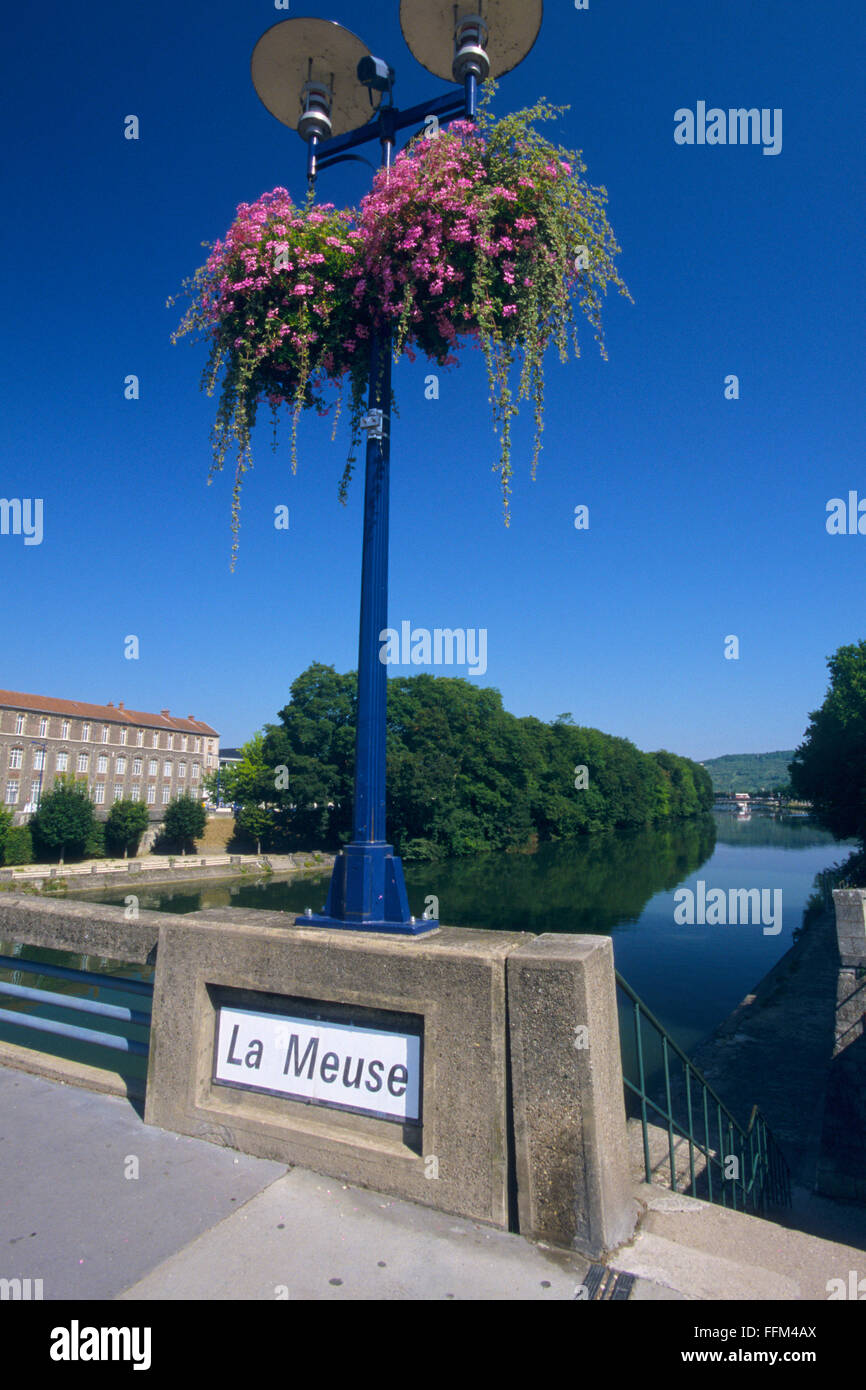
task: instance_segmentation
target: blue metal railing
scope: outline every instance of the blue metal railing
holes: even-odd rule
[[[49,991],[0,980],[0,995],[79,1014],[102,1017],[137,1028],[150,1028],[150,1012],[123,1005]],[[149,1047],[147,1043],[120,1033],[107,1032],[79,1024],[41,1017],[25,1011],[0,1009],[0,1022],[19,1027],[63,1037],[144,1058],[148,1056]],[[143,1002],[152,1000],[153,986],[149,983],[8,956],[0,955],[0,971],[21,972],[106,990],[112,989],[141,997]]]
[[[624,1061],[625,1094],[634,1098],[642,1128],[643,1157],[646,1182],[654,1180],[650,1148],[650,1130],[653,1120],[661,1133],[667,1132],[667,1153],[663,1162],[669,1165],[672,1191],[682,1190],[735,1209],[761,1211],[768,1205],[791,1206],[791,1181],[788,1166],[779,1146],[757,1106],[753,1107],[748,1125],[744,1128],[732,1115],[703,1075],[617,971],[616,985],[626,999],[625,1010],[632,1017],[636,1078],[625,1075],[629,1065]],[[677,1146],[684,1141],[688,1144],[688,1181],[678,1187]],[[644,1035],[647,1028],[659,1055],[656,1067],[649,1069]]]

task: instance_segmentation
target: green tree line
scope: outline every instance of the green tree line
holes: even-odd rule
[[[575,724],[569,714],[546,723],[533,717],[519,718],[504,710],[500,693],[463,679],[422,674],[389,680],[387,738],[388,838],[405,858],[428,860],[566,839],[610,829],[644,826],[698,815],[713,806],[711,777],[699,764],[670,752],[644,753],[627,740]],[[242,750],[242,762],[221,770],[218,788],[223,799],[240,805],[239,827],[264,848],[338,847],[351,837],[355,743],[356,676],[315,662],[292,683],[289,703]],[[206,781],[212,796],[218,787],[215,774]]]

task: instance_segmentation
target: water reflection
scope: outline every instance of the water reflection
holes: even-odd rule
[[[754,811],[749,822],[725,811],[660,829],[608,833],[565,843],[541,845],[534,853],[494,854],[433,864],[406,864],[405,871],[412,911],[420,917],[430,894],[439,898],[439,917],[447,925],[531,932],[603,933],[612,937],[617,968],[687,1051],[722,1021],[790,946],[819,873],[846,858],[846,847],[806,821]],[[281,882],[263,881],[141,892],[141,907],[181,913],[212,907],[282,910],[291,915],[322,908],[327,893],[329,873]],[[675,919],[674,891],[682,885],[694,889],[699,878],[711,889],[766,889],[783,894],[783,930],[770,936],[758,925],[679,924]],[[124,902],[116,895],[101,900]]]

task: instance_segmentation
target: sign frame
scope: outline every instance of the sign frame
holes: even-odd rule
[[[212,1056],[210,1082],[212,1086],[244,1093],[260,1094],[326,1111],[338,1111],[421,1131],[423,1124],[424,1064],[424,1017],[420,1015],[303,997],[264,995],[257,991],[207,986],[214,1012]],[[223,1009],[240,1011],[273,1017],[281,1022],[330,1025],[418,1039],[418,1117],[402,1116],[333,1100],[327,1100],[245,1081],[234,1081],[217,1076],[221,1014]]]

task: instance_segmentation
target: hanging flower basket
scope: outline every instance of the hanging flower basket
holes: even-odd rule
[[[478,123],[454,122],[448,129],[420,137],[399,155],[390,171],[380,171],[359,212],[364,273],[352,292],[359,313],[376,312],[378,324],[393,330],[395,355],[416,348],[441,366],[454,365],[463,337],[484,350],[500,448],[499,463],[507,525],[511,472],[511,424],[522,399],[532,398],[535,406],[534,477],[543,431],[543,357],[552,341],[566,362],[570,343],[579,356],[574,310],[575,301],[588,318],[604,356],[600,303],[610,282],[629,297],[613,263],[619,249],[605,215],[606,190],[590,188],[580,177],[585,169],[579,153],[562,150],[539,136],[533,124],[559,116],[563,110],[543,103],[495,122],[482,107]],[[515,393],[511,383],[511,369],[518,359],[522,365]]]
[[[191,331],[205,334],[211,346],[201,385],[211,396],[222,371],[218,411],[212,434],[214,459],[210,476],[222,469],[229,448],[235,445],[236,469],[232,514],[234,540],[233,561],[236,554],[242,477],[252,463],[250,438],[260,404],[269,404],[275,425],[280,406],[286,404],[292,412],[291,459],[295,471],[297,427],[301,409],[312,408],[325,415],[349,385],[354,437],[357,441],[368,370],[368,354],[364,345],[370,330],[355,310],[352,290],[361,272],[361,234],[353,225],[353,215],[329,205],[296,207],[285,189],[277,188],[251,204],[242,204],[224,240],[215,242],[205,265],[184,285],[192,301],[172,341]],[[344,475],[344,490],[351,470],[351,461]]]
[[[578,357],[575,305],[585,315],[605,357],[600,308],[609,284],[631,298],[613,263],[619,249],[606,217],[606,191],[584,183],[581,155],[553,145],[535,130],[536,123],[560,116],[565,109],[543,103],[496,121],[487,113],[496,84],[487,83],[477,125],[463,121],[412,142],[388,171],[381,170],[357,213],[329,205],[296,207],[285,189],[275,189],[252,204],[242,204],[224,240],[214,245],[207,262],[185,286],[193,301],[173,339],[196,329],[209,337],[210,353],[201,381],[210,395],[223,372],[213,440],[212,478],[234,445],[236,465],[232,520],[236,555],[241,482],[251,463],[250,437],[259,405],[270,405],[275,428],[280,405],[287,404],[292,416],[291,457],[294,470],[299,412],[312,407],[324,414],[349,389],[353,443],[339,488],[344,501],[367,392],[370,333],[393,334],[394,359],[419,351],[441,367],[455,365],[463,345],[480,346],[486,360],[495,428],[506,526],[509,521],[512,422],[523,399],[533,399],[535,426],[532,467],[533,478],[541,446],[544,392],[543,358],[552,343],[567,362],[570,345]]]

